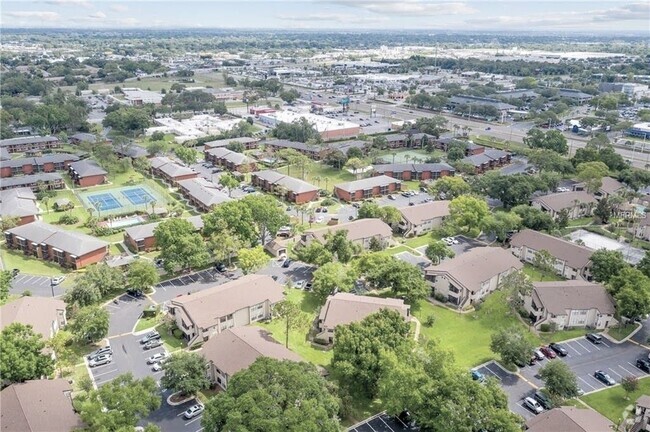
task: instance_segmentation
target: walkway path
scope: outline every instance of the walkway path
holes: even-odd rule
[[[411,316],[411,321],[415,323],[416,327],[414,333],[414,339],[417,343],[418,342],[421,329],[421,324],[419,320],[415,316]]]

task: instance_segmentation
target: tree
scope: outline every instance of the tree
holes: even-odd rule
[[[352,257],[360,252],[361,247],[347,238],[348,231],[345,229],[341,229],[333,232],[330,231],[324,235],[325,241],[324,247],[342,263],[346,263],[350,261]]]
[[[650,280],[646,277],[640,285],[633,285],[629,282],[625,285],[616,293],[615,298],[617,306],[617,311],[619,315],[632,319],[643,316],[650,313]]]
[[[192,148],[179,146],[174,149],[174,152],[179,159],[187,165],[191,165],[196,163],[198,158],[199,154],[196,150]]]
[[[98,302],[101,298],[112,294],[116,294],[125,290],[126,283],[125,276],[119,268],[112,268],[105,264],[97,264],[88,267],[85,273],[76,278],[74,286],[66,292],[64,297],[66,302],[71,305],[76,305],[80,307],[91,305]]]
[[[434,182],[430,189],[433,195],[449,200],[469,193],[471,189],[470,185],[461,177],[451,176],[445,176]]]
[[[335,262],[331,262],[323,265],[313,272],[313,292],[322,304],[325,302],[326,298],[336,290],[340,292],[348,292],[352,290],[356,277],[355,273],[342,264]]]
[[[629,395],[634,392],[638,390],[639,386],[639,381],[637,377],[633,376],[624,376],[621,381],[621,386],[625,392],[626,396],[626,400],[629,399]]]
[[[533,291],[533,286],[528,276],[522,270],[518,270],[511,272],[502,279],[501,285],[501,289],[507,293],[508,302],[513,310],[517,313],[523,306],[523,297],[529,295]]]
[[[206,374],[208,366],[207,360],[200,353],[179,351],[162,363],[162,367],[164,375],[161,380],[161,386],[175,392],[179,392],[183,396],[195,395],[199,391],[209,387],[210,382]]]
[[[295,249],[294,250],[299,260],[320,267],[334,260],[334,256],[330,251],[326,249],[324,245],[318,241],[314,240],[306,246]]]
[[[296,120],[291,123],[286,123],[282,122],[277,124],[271,132],[273,136],[279,139],[285,139],[305,143],[309,140],[313,139],[319,141],[320,143],[321,137],[317,130],[305,117]]]
[[[217,206],[209,213],[203,216],[204,223],[203,234],[208,237],[212,236],[215,233],[225,230],[229,230],[246,245],[250,246],[256,244],[258,236],[255,230],[252,213],[248,205],[244,202],[239,200],[223,203]]]
[[[460,230],[466,232],[474,231],[479,229],[482,221],[490,213],[487,203],[482,199],[467,195],[463,195],[453,199],[449,205],[449,216],[448,221],[451,225]]]
[[[169,147],[168,142],[160,140],[162,141],[152,141],[147,144],[146,149],[149,156],[155,156],[159,154],[164,154],[168,151]]]
[[[609,171],[608,166],[601,162],[582,162],[577,167],[577,179],[586,184],[586,190],[591,193],[595,193],[602,185],[602,178],[606,176]]]
[[[441,116],[434,116],[432,117],[421,117],[416,120],[416,128],[421,132],[429,135],[433,135],[436,139],[439,137],[441,133],[445,131],[445,127],[448,122],[446,118]]]
[[[304,329],[306,330],[309,324],[309,315],[302,311],[299,305],[289,300],[284,300],[274,305],[273,312],[274,316],[285,321],[285,347],[289,349],[289,336],[290,330],[299,330]]]
[[[145,260],[137,260],[130,264],[127,273],[127,281],[130,288],[144,292],[149,292],[153,286],[159,282],[159,276],[156,267],[151,261]]]
[[[533,258],[532,264],[540,270],[540,280],[541,282],[546,274],[552,274],[555,270],[554,266],[555,266],[556,259],[551,253],[546,250],[542,249],[535,252],[535,256]]]
[[[432,240],[427,247],[425,251],[426,257],[430,259],[434,264],[439,264],[442,259],[447,258],[454,258],[455,254],[444,242],[437,240]]]
[[[289,89],[291,90],[287,90],[280,92],[279,96],[282,100],[290,104],[300,97],[300,92],[299,92],[295,89]]]
[[[382,221],[389,225],[396,225],[402,220],[402,216],[400,212],[397,208],[390,206],[384,206],[381,213],[380,218]]]
[[[157,245],[161,250],[159,257],[164,260],[164,268],[169,274],[177,267],[190,269],[193,267],[199,267],[206,264],[210,258],[205,244],[200,234],[195,232],[195,228],[191,223],[184,219],[173,218],[162,222],[154,229],[154,236]]]
[[[621,252],[604,249],[600,249],[593,253],[591,257],[591,269],[590,271],[594,279],[599,282],[603,282],[607,283],[614,276],[620,274],[622,270],[628,267],[628,265],[625,261]]]
[[[122,431],[133,429],[141,419],[145,418],[153,411],[159,408],[161,401],[158,387],[155,380],[150,376],[140,380],[134,379],[130,372],[119,376],[103,385],[97,389],[81,395],[75,399],[75,405],[83,421],[90,430],[103,431]]]
[[[532,150],[528,156],[528,161],[539,169],[540,172],[547,171],[551,171],[566,174],[571,174],[574,170],[574,166],[563,156],[552,150],[542,149]]]
[[[260,245],[253,248],[244,248],[239,250],[238,255],[238,262],[240,267],[244,274],[248,274],[258,270],[268,263],[269,257],[262,246]]]
[[[335,330],[335,341],[332,360],[332,370],[337,375],[342,386],[356,393],[369,397],[377,396],[377,383],[382,372],[381,363],[381,355],[384,350],[394,351],[410,344],[407,335],[409,331],[409,325],[401,314],[393,310],[384,309],[370,315],[359,322],[337,326]]]
[[[0,227],[3,231],[16,227],[20,221],[20,218],[17,216],[3,216],[2,220],[0,222]],[[49,197],[44,197],[43,200],[44,200]]]
[[[52,374],[54,370],[54,362],[50,355],[43,351],[46,345],[41,335],[34,332],[31,326],[15,322],[4,328],[0,334],[0,367],[0,378],[3,384],[21,382],[40,378]]]
[[[66,327],[73,335],[76,341],[83,343],[92,343],[97,342],[106,337],[109,329],[110,316],[107,310],[99,306],[87,306],[80,309],[74,314],[74,318]]]
[[[288,215],[284,212],[284,208],[272,197],[267,195],[248,195],[240,201],[249,208],[253,223],[257,230],[259,240],[261,244],[265,244],[269,238],[274,238],[280,227],[287,225],[290,221]]]
[[[364,157],[363,152],[360,148],[356,147],[350,147],[347,151],[346,155],[348,159],[357,158],[357,159],[361,159]]]
[[[131,134],[136,135],[146,128],[150,126],[150,115],[144,108],[124,107],[119,107],[118,109],[107,114],[102,123],[106,127],[111,127],[124,134]]]
[[[606,224],[611,216],[613,211],[613,205],[609,201],[608,197],[602,197],[594,209],[594,215],[599,219],[602,224]]]
[[[576,376],[570,368],[563,361],[557,360],[550,361],[539,370],[539,374],[545,385],[545,388],[552,397],[560,399],[569,399],[578,396],[578,389]]]
[[[500,355],[503,362],[510,365],[515,364],[526,364],[531,358],[534,348],[534,344],[530,341],[519,327],[512,327],[508,328],[503,328],[494,333],[491,338],[490,348],[495,353]]]
[[[231,265],[233,256],[236,256],[238,251],[244,246],[244,242],[235,234],[230,229],[222,229],[224,230],[215,231],[209,239],[208,246],[217,262],[227,262]]]
[[[458,161],[464,158],[465,156],[465,152],[461,147],[457,146],[453,146],[448,150],[447,155],[447,159],[452,162]]]
[[[564,136],[559,130],[550,130],[545,133],[541,130],[537,128],[533,128],[528,131],[527,135],[524,139],[524,144],[532,148],[536,148],[552,150],[562,155],[566,155],[569,149],[566,138]]]
[[[484,219],[482,223],[482,231],[486,233],[490,233],[495,235],[498,241],[506,242],[508,233],[518,230],[521,226],[522,220],[516,213],[498,211],[491,214]]]
[[[264,431],[275,432],[299,430],[303,431],[338,432],[341,427],[338,422],[339,400],[334,394],[334,389],[319,374],[313,365],[303,362],[282,361],[260,356],[251,366],[234,375],[229,382],[227,391],[219,393],[206,403],[201,425],[207,431]]]
[[[547,213],[539,209],[526,205],[520,205],[512,208],[511,212],[520,216],[521,220],[523,226],[537,231],[551,231],[555,225],[553,218]]]
[[[56,356],[56,365],[59,371],[61,375],[64,369],[74,366],[78,358],[75,352],[71,347],[74,338],[72,334],[66,330],[60,330],[47,342],[47,346],[53,350]]]
[[[3,303],[7,300],[11,286],[12,276],[11,272],[7,270],[2,270],[0,273],[0,304]]]
[[[228,189],[228,194],[231,198],[232,190],[239,186],[239,182],[232,174],[228,173],[223,173],[219,178],[219,184],[224,187]]]
[[[367,283],[378,289],[382,289],[389,288],[394,295],[402,294],[407,301],[414,301],[425,297],[430,293],[430,289],[421,276],[421,271],[415,266],[388,255],[372,253],[362,255],[355,265],[356,270],[365,277]]]
[[[639,263],[636,265],[637,269],[641,271],[645,276],[650,278],[650,254],[646,253]]]

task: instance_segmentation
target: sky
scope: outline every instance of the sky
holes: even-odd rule
[[[461,31],[521,31],[611,33],[625,34],[639,32],[650,35],[650,0],[605,0],[483,0],[451,1],[429,0],[303,0],[295,1],[273,0],[198,0],[138,0],[124,1],[102,0],[0,0],[0,28],[88,28],[92,29],[113,28],[135,29],[152,28],[170,29],[179,28],[213,28],[314,29],[396,30],[419,29]]]

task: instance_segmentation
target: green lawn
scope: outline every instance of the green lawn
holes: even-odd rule
[[[416,237],[410,238],[404,241],[404,244],[414,249],[423,246],[427,246],[433,239],[433,237],[429,234],[425,235],[424,235]]]
[[[611,420],[616,423],[623,417],[627,415],[627,409],[633,409],[635,400],[642,395],[646,395],[650,394],[650,379],[647,377],[639,380],[639,388],[634,392],[630,394],[628,399],[621,385],[591,394],[583,396],[580,399]]]
[[[156,327],[160,322],[162,315],[160,314],[154,317],[140,318],[137,322],[134,331],[137,332],[145,330],[151,328]]]
[[[579,218],[571,220],[568,222],[568,226],[571,227],[590,225],[594,222],[592,217],[585,217],[583,218]]]
[[[88,370],[85,364],[82,364],[75,366],[72,372],[71,376],[65,377],[72,380],[72,388],[73,392],[77,392],[81,391],[80,384],[81,380],[85,378],[90,379],[88,374]]]
[[[332,190],[335,184],[352,181],[356,179],[354,175],[344,170],[339,170],[318,162],[311,162],[305,171],[305,178],[304,180],[326,190]],[[290,171],[292,176],[300,178],[301,170],[297,167],[291,167]],[[287,174],[287,166],[276,169],[277,171],[282,173]]]
[[[388,254],[391,255],[395,255],[404,252],[408,252],[414,255],[418,255],[420,254],[416,251],[406,246],[402,245],[396,247],[387,249],[383,252]]]
[[[608,329],[607,334],[613,338],[620,341],[626,337],[631,333],[637,328],[637,324],[628,324],[617,327]]]
[[[160,334],[164,344],[165,349],[169,352],[173,352],[187,347],[187,344],[185,340],[181,338],[177,338],[174,336],[168,333],[165,324],[160,324],[155,328]]]
[[[588,333],[589,331],[583,328],[573,329],[553,332],[553,333],[540,333],[540,339],[546,344],[553,342],[560,342],[566,340],[582,337]]]
[[[330,363],[332,355],[331,351],[323,351],[313,348],[307,337],[307,328],[297,330],[290,330],[289,335],[289,348],[311,363],[322,366],[326,366]],[[319,311],[320,305],[315,296],[311,293],[296,289],[291,289],[287,291],[286,299],[300,305],[302,311],[306,313],[313,319]],[[285,339],[285,330],[284,321],[278,319],[268,323],[257,323],[262,327],[270,331],[275,339],[280,343],[284,343]]]
[[[67,273],[71,270],[65,269],[58,265],[53,263],[44,261],[34,257],[29,256],[25,256],[22,252],[18,252],[13,250],[9,250],[3,245],[0,249],[0,256],[5,268],[9,269],[18,268],[21,272],[34,275],[51,276],[55,276]]]
[[[436,317],[433,327],[422,326],[421,333],[424,338],[437,341],[439,346],[453,353],[459,366],[468,368],[497,357],[489,348],[491,336],[496,330],[504,327],[517,326],[528,333],[528,328],[513,315],[505,299],[505,292],[497,291],[486,298],[479,311],[463,314],[421,300],[413,309],[413,314],[423,323],[430,314]],[[531,339],[538,343],[539,339],[530,332]]]
[[[545,272],[542,273],[539,269],[528,263],[524,263],[523,272],[531,278],[532,282],[547,281],[560,281],[565,279],[555,273]]]

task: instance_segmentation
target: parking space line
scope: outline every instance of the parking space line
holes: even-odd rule
[[[595,390],[597,388],[595,387],[590,384],[585,380],[581,377],[578,377],[578,379],[579,379],[584,383],[591,388]]]
[[[626,372],[633,376],[636,376],[634,372],[631,372],[625,368],[621,365],[617,365]]]
[[[381,416],[379,418],[390,431],[394,432],[394,430],[385,422]]]
[[[588,352],[591,353],[591,350],[590,350],[583,345],[578,341],[576,340],[575,342],[584,349]]]
[[[118,371],[119,369],[115,368],[117,369],[112,369],[108,371],[97,374],[93,374],[94,377],[97,378],[104,375]]]
[[[185,422],[185,426],[186,426],[196,421],[201,419],[202,418],[202,414],[201,416],[199,416],[186,423]]]
[[[578,355],[582,355],[582,353],[581,353],[573,347],[570,343],[568,343],[564,344],[572,350],[575,351]]]
[[[612,369],[610,368],[607,369],[616,375],[621,378],[623,378],[623,376]]]
[[[609,348],[610,347],[604,340],[600,343],[603,345],[604,345],[604,346]]]
[[[196,431],[194,432],[202,432],[204,428],[201,428]]]

